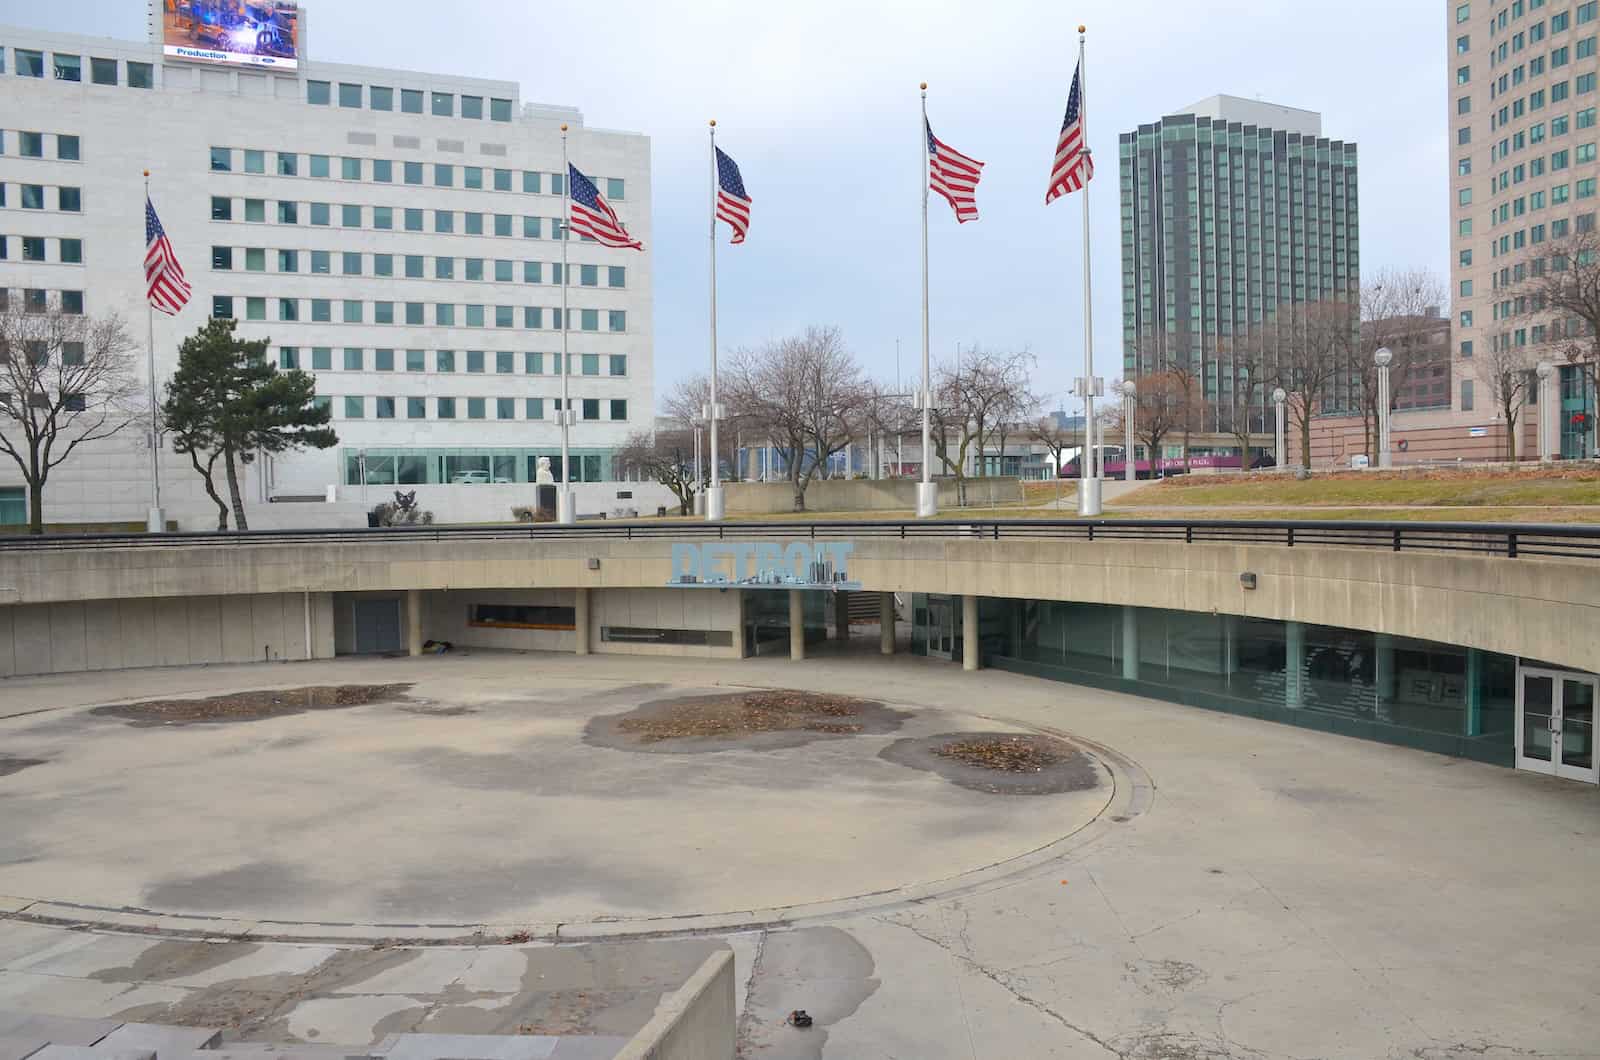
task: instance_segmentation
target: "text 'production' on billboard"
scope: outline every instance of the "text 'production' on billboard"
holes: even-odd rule
[[[159,4],[163,49],[165,57],[198,62],[295,70],[300,57],[301,12],[298,3],[288,0],[154,0]]]

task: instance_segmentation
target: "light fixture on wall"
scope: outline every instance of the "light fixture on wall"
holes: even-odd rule
[[[1240,581],[1241,587],[1245,590],[1255,590],[1257,586],[1257,575],[1253,572],[1244,572],[1240,574]]]
[[[591,557],[587,559],[587,569],[592,570],[599,570],[601,564],[599,558]]]

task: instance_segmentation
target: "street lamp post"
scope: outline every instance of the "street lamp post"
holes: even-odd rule
[[[1275,449],[1274,454],[1276,466],[1280,469],[1286,467],[1285,436],[1285,402],[1287,398],[1287,392],[1281,387],[1276,387],[1271,395],[1275,405],[1276,412],[1275,435]]]
[[[694,516],[704,515],[705,501],[702,471],[702,431],[703,421],[696,417],[691,420],[693,432],[693,448],[694,454],[692,508]]]
[[[1554,365],[1547,361],[1541,361],[1536,368],[1538,392],[1536,396],[1539,407],[1538,420],[1538,450],[1541,463],[1549,463],[1552,459],[1553,450],[1550,423],[1553,416],[1554,401],[1549,382],[1554,374]]]
[[[1125,453],[1124,458],[1124,481],[1132,483],[1136,478],[1134,446],[1134,420],[1136,405],[1136,384],[1130,380],[1123,383]]]
[[[1390,438],[1390,370],[1393,354],[1387,347],[1381,347],[1374,353],[1374,362],[1377,368],[1378,464],[1379,469],[1388,469],[1392,467],[1392,458]]]

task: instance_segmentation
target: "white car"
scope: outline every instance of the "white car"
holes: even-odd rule
[[[451,479],[451,484],[488,484],[490,480],[489,472],[481,470],[470,470],[456,473]]]

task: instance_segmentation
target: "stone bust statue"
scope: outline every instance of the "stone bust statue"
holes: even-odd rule
[[[550,458],[546,456],[537,457],[536,472],[536,483],[541,484],[550,483],[554,483],[554,480],[550,465]]]

